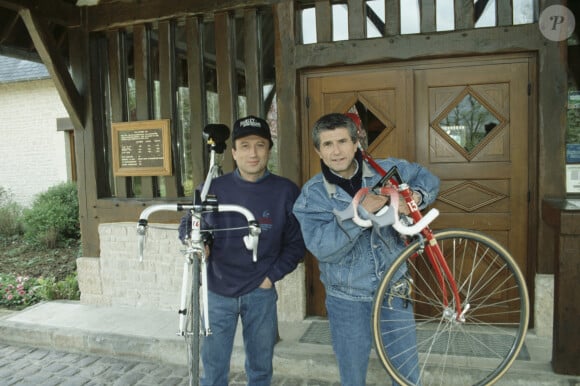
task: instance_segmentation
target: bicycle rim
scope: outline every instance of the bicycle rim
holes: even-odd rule
[[[384,276],[378,288],[373,305],[372,328],[376,352],[383,365],[395,380],[404,385],[489,385],[497,381],[516,359],[523,345],[529,319],[529,300],[524,278],[510,254],[493,239],[473,231],[451,229],[434,233],[438,244],[456,281],[465,320],[458,321],[451,289],[448,280],[444,277],[444,284],[447,289],[447,306],[444,301],[440,285],[427,256],[417,241],[407,247]],[[402,348],[401,341],[413,342]],[[400,323],[394,327],[394,321]]]
[[[194,255],[191,266],[191,288],[188,299],[186,331],[184,336],[186,341],[188,362],[189,382],[189,386],[199,385],[200,332],[200,309],[199,290],[200,282],[199,267],[200,263],[198,257]]]

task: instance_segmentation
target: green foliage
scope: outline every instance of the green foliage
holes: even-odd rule
[[[0,274],[0,307],[4,307],[14,309],[21,309],[39,302],[59,299],[80,300],[80,292],[77,279],[76,274],[69,275],[63,281],[56,281],[54,277],[42,278],[33,278],[26,276],[16,276],[12,274]]]
[[[29,242],[35,245],[53,248],[59,245],[66,244],[69,239],[76,240],[80,238],[79,213],[77,190],[75,183],[66,182],[52,187],[37,196],[30,209],[25,209],[23,218],[25,233],[24,237]]]
[[[7,239],[23,233],[22,212],[23,208],[17,203],[13,201],[12,194],[7,190],[1,187],[0,188],[0,238]]]
[[[39,297],[43,300],[55,300],[57,299],[80,300],[80,292],[76,274],[67,276],[63,281],[56,281],[53,277],[47,278],[39,278],[37,282],[38,283],[37,292]]]

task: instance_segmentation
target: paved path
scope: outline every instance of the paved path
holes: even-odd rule
[[[187,367],[160,363],[153,363],[77,353],[70,353],[63,351],[41,348],[0,344],[0,386],[102,386],[106,385],[119,386],[169,386],[188,385]],[[316,380],[274,376],[272,386],[329,386],[333,383]],[[239,386],[247,384],[244,373],[233,373],[230,378],[230,386]]]

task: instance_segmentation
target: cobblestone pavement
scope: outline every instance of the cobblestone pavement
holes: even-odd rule
[[[44,348],[40,348],[0,344],[0,386],[99,386],[103,385],[124,386],[138,385],[149,386],[167,386],[188,385],[187,367],[162,363],[154,363],[78,353],[72,353]],[[329,386],[333,383],[316,380],[286,377],[278,377],[274,375],[272,386]],[[235,373],[230,376],[230,386],[239,386],[247,384],[245,374]]]

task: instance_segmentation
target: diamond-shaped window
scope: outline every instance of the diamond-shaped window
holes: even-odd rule
[[[358,122],[355,117],[355,123],[360,123],[359,130],[359,142],[365,150],[373,142],[387,127],[375,114],[361,102],[357,101],[348,111],[347,113],[356,115],[360,121]]]
[[[438,131],[452,140],[462,151],[468,155],[474,155],[479,149],[478,145],[488,136],[493,135],[497,127],[504,124],[502,118],[486,107],[480,98],[471,89],[466,89],[466,91],[462,94],[451,104],[451,108],[444,111],[443,115],[434,121],[433,125]]]

